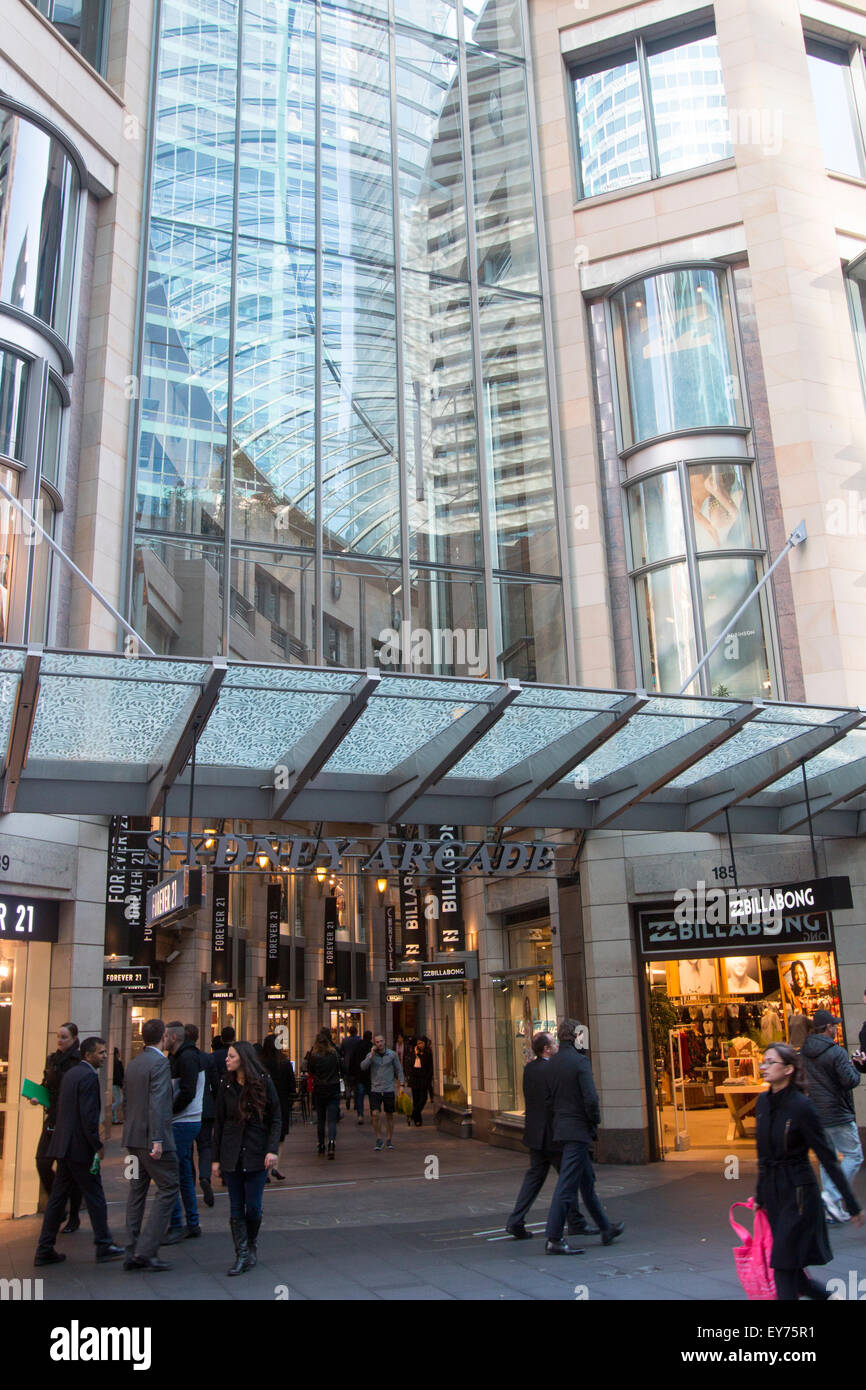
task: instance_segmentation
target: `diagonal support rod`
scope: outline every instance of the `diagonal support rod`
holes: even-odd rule
[[[28,647],[23,670],[18,686],[10,733],[6,762],[0,787],[0,813],[7,814],[13,812],[19,783],[26,762],[40,688],[40,672],[43,649],[40,644],[33,644]]]
[[[349,691],[342,692],[327,711],[283,757],[278,765],[290,768],[289,784],[287,788],[275,787],[269,818],[276,820],[284,819],[289,808],[303,788],[320,772],[348,732],[361,716],[380,682],[382,674],[374,668],[368,668]]]
[[[210,673],[201,687],[173,749],[163,767],[150,780],[148,791],[149,815],[156,816],[163,805],[163,800],[190,760],[195,744],[200,737],[218,701],[220,690],[227,674],[227,660],[218,656],[212,660]]]

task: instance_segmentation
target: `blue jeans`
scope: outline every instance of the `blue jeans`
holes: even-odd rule
[[[853,1181],[863,1161],[863,1154],[856,1121],[824,1127],[825,1134],[830,1145],[841,1155],[840,1166],[849,1184],[853,1187]],[[822,1165],[821,1169],[822,1195],[844,1207],[843,1198]]]
[[[367,1088],[363,1082],[356,1082],[354,1088],[355,1107],[359,1118],[363,1118],[365,1097],[367,1096]]]
[[[173,1132],[177,1153],[180,1189],[171,1218],[171,1226],[175,1227],[183,1224],[183,1213],[186,1212],[186,1224],[192,1228],[198,1227],[199,1223],[195,1187],[195,1175],[192,1156],[194,1147],[201,1125],[201,1120],[177,1122],[173,1127]]]
[[[559,1177],[550,1206],[546,1228],[546,1239],[551,1240],[561,1240],[569,1209],[579,1189],[588,1213],[602,1232],[610,1227],[610,1223],[595,1194],[594,1175],[589,1155],[589,1144],[580,1140],[563,1143]]]
[[[240,1170],[233,1172],[222,1172],[230,1199],[230,1219],[235,1220],[249,1220],[260,1219],[262,1214],[262,1199],[267,1175],[267,1171],[263,1169],[259,1171],[247,1172]]]
[[[340,1105],[340,1093],[338,1088],[332,1092],[314,1091],[313,1096],[317,1114],[318,1130],[318,1144],[324,1146],[326,1118],[328,1129],[328,1141],[335,1141]]]

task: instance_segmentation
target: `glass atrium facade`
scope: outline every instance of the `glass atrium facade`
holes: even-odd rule
[[[162,0],[159,13],[146,291],[141,317],[134,554],[130,570],[133,622],[157,652],[348,666],[392,665],[421,671],[559,681],[567,679],[554,458],[522,8],[515,0],[492,0],[484,6],[377,1],[346,8],[288,0]]]

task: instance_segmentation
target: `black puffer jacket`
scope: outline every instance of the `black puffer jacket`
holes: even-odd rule
[[[852,1091],[860,1082],[860,1075],[843,1048],[834,1043],[826,1034],[812,1034],[806,1040],[801,1050],[808,1080],[809,1096],[824,1127],[849,1123],[856,1118]]]

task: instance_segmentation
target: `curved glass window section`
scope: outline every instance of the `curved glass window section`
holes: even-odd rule
[[[681,464],[631,483],[626,491],[638,641],[644,685],[668,693],[678,692],[702,656],[722,633],[761,576],[766,555],[759,533],[750,464],[731,459]],[[687,693],[744,698],[779,698],[773,674],[769,612],[764,594],[752,601]]]
[[[61,142],[18,114],[0,106],[0,300],[39,319],[67,339],[73,283],[80,181],[78,170]]]
[[[707,267],[669,271],[631,282],[610,298],[623,439],[624,447],[661,435],[693,429],[742,425],[744,420],[729,293],[724,271]]]
[[[47,391],[41,461],[41,478],[53,484],[56,488],[60,488],[62,423],[63,421],[64,401],[58,385],[49,378],[47,385]]]
[[[22,459],[25,412],[29,369],[29,362],[6,349],[1,349],[0,354],[0,454],[16,460]]]

